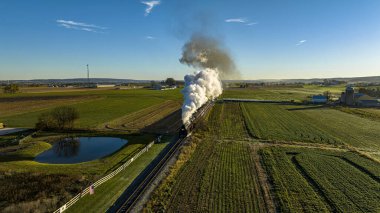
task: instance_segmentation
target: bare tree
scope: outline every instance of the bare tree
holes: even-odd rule
[[[79,118],[79,113],[74,107],[66,106],[55,107],[51,112],[41,114],[36,124],[36,128],[41,130],[50,129],[72,129],[74,126],[74,121]]]

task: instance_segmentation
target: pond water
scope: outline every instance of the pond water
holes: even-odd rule
[[[77,137],[73,138],[66,138],[58,141],[54,143],[51,149],[47,150],[40,154],[35,158],[35,161],[43,163],[58,164],[71,164],[84,162],[93,160],[104,157],[113,153],[118,150],[125,145],[128,141],[124,139],[119,138],[105,137]]]

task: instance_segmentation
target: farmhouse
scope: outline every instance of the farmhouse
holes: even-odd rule
[[[327,103],[327,97],[322,95],[316,95],[312,96],[312,103],[314,104],[318,104]]]
[[[369,107],[380,106],[380,105],[377,99],[369,96],[367,95],[362,95],[364,96],[360,96],[357,100],[356,98],[356,105],[361,106]]]

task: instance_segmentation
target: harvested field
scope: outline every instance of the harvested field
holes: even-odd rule
[[[101,97],[93,96],[43,96],[41,97],[37,96],[35,97],[9,98],[0,98],[0,116],[9,116],[14,115],[46,109],[56,106],[72,104],[77,103],[81,103],[98,99]]]

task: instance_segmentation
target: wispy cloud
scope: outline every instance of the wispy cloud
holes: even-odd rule
[[[108,28],[100,26],[99,26],[92,24],[88,24],[86,23],[73,21],[69,20],[64,20],[60,19],[55,21],[60,25],[58,26],[64,27],[68,29],[82,30],[82,31],[103,33],[103,30],[105,30]]]
[[[149,40],[153,40],[157,38],[156,37],[150,36],[145,36],[145,39]]]
[[[151,13],[153,8],[161,3],[159,2],[161,1],[142,1],[141,3],[146,5],[147,6],[145,10],[145,16],[147,16]]]
[[[246,23],[247,22],[246,18],[229,18],[231,19],[226,19],[225,22],[230,23]]]
[[[298,41],[299,42],[295,45],[298,46],[299,46],[305,43],[307,40],[302,40]]]
[[[246,25],[251,26],[258,24],[258,22],[249,22],[251,23],[247,23]]]
[[[243,24],[248,26],[252,26],[258,24],[257,22],[252,22],[247,19],[248,18],[243,18],[239,17],[241,18],[235,18],[225,19],[225,22],[230,23],[236,23]]]

